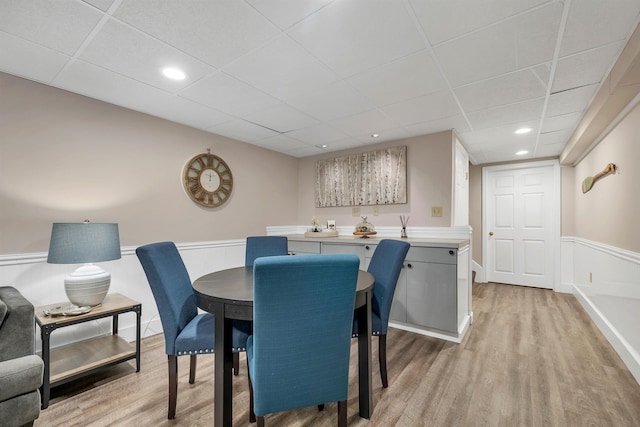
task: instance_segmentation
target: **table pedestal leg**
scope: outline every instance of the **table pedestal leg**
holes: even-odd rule
[[[232,426],[232,369],[233,365],[232,356],[232,319],[225,319],[224,312],[224,304],[216,304],[214,309],[215,323],[215,368],[214,409],[214,423],[215,427]]]
[[[360,307],[356,310],[356,314],[358,322],[358,353],[359,415],[363,418],[370,419],[373,408],[371,384],[372,382],[371,354],[372,350],[371,337],[371,301],[372,291],[366,293],[366,304]]]

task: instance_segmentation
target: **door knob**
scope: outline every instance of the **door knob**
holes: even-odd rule
[[[489,232],[489,236],[493,236],[495,234],[492,232],[493,231]]]

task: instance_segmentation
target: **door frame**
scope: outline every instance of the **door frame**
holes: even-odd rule
[[[513,170],[525,169],[533,167],[552,167],[552,193],[551,197],[554,213],[551,226],[553,231],[553,235],[551,244],[553,249],[553,281],[552,290],[557,290],[560,285],[561,269],[561,192],[561,182],[560,165],[559,160],[546,160],[499,165],[483,167],[482,172],[482,248],[483,258],[482,262],[484,266],[488,266],[491,260],[488,255],[489,239],[487,230],[491,229],[488,223],[487,212],[488,201],[487,186],[489,173]],[[487,268],[482,268],[482,282],[487,282]]]

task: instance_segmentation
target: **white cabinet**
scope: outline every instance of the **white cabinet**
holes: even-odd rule
[[[411,246],[404,263],[396,288],[390,316],[390,325],[396,327],[457,342],[461,341],[471,321],[471,300],[469,269],[469,240],[459,240],[407,239]],[[380,238],[365,239],[355,238],[315,238],[311,241],[301,236],[288,236],[290,253],[353,253],[359,256],[361,269],[367,268]]]

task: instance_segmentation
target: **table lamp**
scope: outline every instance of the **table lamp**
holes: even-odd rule
[[[64,280],[66,294],[70,302],[78,307],[93,306],[100,304],[107,294],[110,284],[110,274],[92,263],[120,259],[121,255],[118,227],[118,223],[91,223],[87,220],[82,223],[53,223],[47,262],[55,264],[85,264],[78,268]]]

